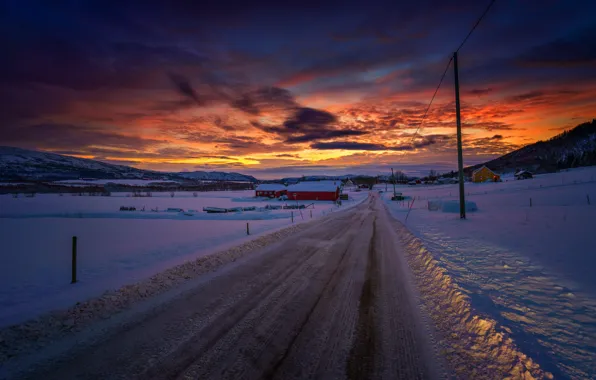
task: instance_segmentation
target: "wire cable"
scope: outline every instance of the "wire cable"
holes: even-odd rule
[[[462,48],[474,31],[479,24],[489,11],[493,5],[496,1],[497,0],[491,0],[491,1],[486,8],[482,14],[476,22],[470,31],[459,46],[456,51],[457,53]]]
[[[453,59],[453,57],[451,57],[447,64],[447,65],[441,77],[438,85],[435,90],[431,99],[416,130],[413,135],[412,141],[418,133],[418,132],[423,124],[435,98],[440,88]]]
[[[427,115],[434,100],[444,79],[452,61],[454,60],[452,55],[442,75],[438,85],[420,122],[416,130],[412,136],[412,142],[413,142],[425,120]],[[492,7],[497,0],[491,0],[490,2],[464,39],[456,50],[455,52],[459,52],[459,51],[464,45],[486,15]]]

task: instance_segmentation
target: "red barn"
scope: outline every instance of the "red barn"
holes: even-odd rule
[[[331,201],[335,201],[339,198],[340,186],[339,188],[340,181],[320,181],[318,182],[314,181],[312,182],[300,182],[300,183],[288,186],[287,191],[287,195],[290,200],[308,200]]]
[[[267,197],[276,198],[282,195],[286,194],[286,187],[282,184],[259,184],[256,189],[256,197]]]

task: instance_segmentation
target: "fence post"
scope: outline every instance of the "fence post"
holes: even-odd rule
[[[291,218],[293,224],[294,222],[293,211],[291,211]]]
[[[73,235],[72,240],[72,255],[71,272],[72,270],[71,277],[71,284],[73,284],[77,282],[76,274],[77,256],[77,237]]]
[[[310,217],[312,220],[312,210],[308,210],[310,211]]]
[[[587,200],[588,205],[592,204],[590,202],[589,194],[586,194]]]
[[[246,227],[246,231],[247,235],[250,235],[249,230],[249,222],[247,222]]]

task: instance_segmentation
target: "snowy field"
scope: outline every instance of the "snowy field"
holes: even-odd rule
[[[199,192],[195,198],[192,192],[177,192],[173,198],[167,193],[153,193],[152,197],[139,198],[129,197],[127,193],[113,193],[111,197],[42,194],[33,198],[0,196],[0,240],[2,247],[0,258],[0,326],[20,322],[53,309],[69,307],[74,303],[130,283],[134,283],[175,265],[236,245],[262,234],[315,218],[349,208],[366,198],[367,192],[349,193],[351,199],[339,207],[330,202],[315,202],[314,209],[251,211],[221,214],[209,214],[201,211],[203,207],[220,207],[224,208],[292,204],[297,202],[254,199],[254,191]],[[78,283],[70,286],[71,245],[72,236],[78,236]],[[165,212],[167,208],[198,210],[187,215],[177,212]],[[146,211],[119,211],[121,206],[133,206],[140,210],[144,207]],[[247,222],[250,228],[250,236],[245,235]],[[306,205],[314,202],[298,202]]]
[[[468,212],[466,220],[459,220],[459,212],[428,211],[428,203],[457,202],[458,185],[424,186],[398,186],[398,191],[412,198],[402,202],[390,201],[392,187],[382,196],[394,216],[419,237],[443,269],[461,291],[469,297],[472,308],[510,334],[524,352],[540,362],[544,369],[554,374],[555,378],[592,378],[596,373],[596,245],[596,168],[581,168],[560,173],[540,175],[533,179],[517,181],[510,177],[500,183],[466,184],[466,201],[473,201],[479,209],[474,212]],[[406,221],[408,206],[414,204]],[[384,191],[385,185],[376,188]]]

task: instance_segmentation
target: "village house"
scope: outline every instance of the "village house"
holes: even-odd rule
[[[472,176],[472,182],[478,183],[490,181],[491,182],[499,182],[500,180],[500,176],[485,166],[482,166],[482,167],[473,171]]]
[[[258,197],[264,197],[277,198],[281,196],[286,194],[287,188],[282,184],[261,184],[256,187],[255,194]]]
[[[326,201],[338,201],[340,190],[340,181],[308,181],[288,186],[287,191],[288,200],[303,200]]]

